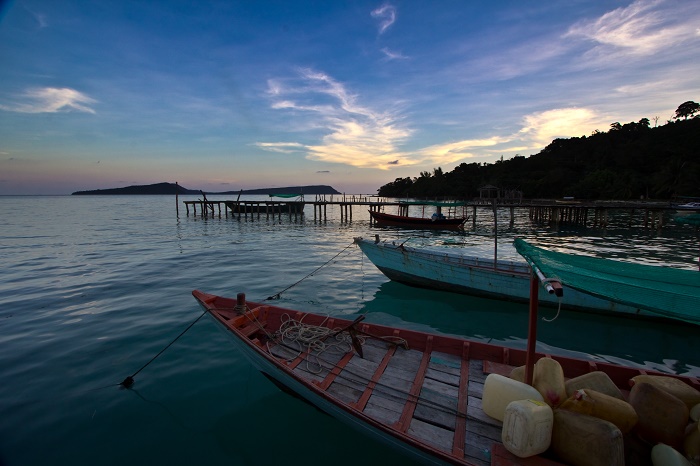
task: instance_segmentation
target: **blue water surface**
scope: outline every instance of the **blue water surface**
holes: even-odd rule
[[[371,227],[365,207],[356,207],[349,222],[330,206],[327,218],[315,220],[310,205],[304,217],[244,218],[190,215],[169,196],[66,196],[0,197],[0,256],[2,260],[0,294],[0,465],[220,464],[224,465],[283,464],[412,464],[410,460],[278,390],[236,353],[226,335],[208,318],[199,321],[159,357],[136,374],[134,387],[127,391],[116,386],[127,376],[137,372],[203,313],[191,295],[193,289],[231,296],[244,291],[249,300],[262,300],[284,290],[276,304],[291,308],[349,317],[367,313],[367,321],[452,334],[524,348],[527,331],[527,306],[407,287],[387,280],[351,242],[356,236],[389,238],[421,245],[471,249],[493,255],[493,213],[479,212],[476,229],[469,221],[466,232],[425,232]],[[539,327],[538,350],[634,365],[674,373],[700,375],[697,327],[569,312]],[[623,216],[606,230],[582,227],[562,231],[531,223],[525,211],[517,212],[511,226],[509,210],[499,211],[498,255],[502,258],[517,258],[510,244],[515,235],[536,240],[541,245],[577,253],[692,269],[697,267],[698,241],[694,228],[670,224],[659,231],[647,229]]]

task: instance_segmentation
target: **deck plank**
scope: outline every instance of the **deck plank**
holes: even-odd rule
[[[413,418],[407,431],[408,434],[433,447],[450,453],[452,449],[453,431],[449,430],[424,422],[418,419]]]
[[[389,425],[396,423],[399,419],[402,411],[403,405],[402,403],[396,403],[391,400],[383,399],[380,397],[373,394],[367,403],[363,412],[369,416]]]
[[[422,421],[434,424],[450,431],[454,431],[456,423],[455,413],[439,409],[435,409],[435,407],[419,402],[414,412],[413,417]]]
[[[336,398],[347,404],[353,403],[357,401],[361,395],[362,391],[347,385],[336,380],[329,386],[326,392],[330,394]]]
[[[458,387],[460,378],[459,374],[453,374],[445,372],[435,368],[435,367],[431,362],[426,373],[426,378],[435,380]]]

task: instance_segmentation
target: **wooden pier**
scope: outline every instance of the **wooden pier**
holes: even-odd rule
[[[471,201],[466,201],[463,207],[465,216],[471,210],[470,220],[475,230],[477,225],[477,218],[483,218],[485,209],[487,215],[505,210],[509,212],[511,227],[514,222],[516,209],[527,209],[530,220],[535,223],[554,226],[565,225],[588,226],[603,228],[607,227],[612,215],[626,217],[628,227],[641,223],[644,228],[661,229],[669,213],[675,212],[675,208],[668,203],[646,201],[633,202],[591,201],[522,200],[515,202],[503,199],[476,199]],[[408,215],[409,205],[417,205],[430,206],[434,201],[426,200],[424,204],[414,201],[409,203],[394,199],[382,199],[375,196],[319,196],[310,201],[212,200],[203,199],[183,201],[188,217],[192,208],[192,215],[206,217],[232,217],[242,219],[260,220],[281,219],[285,217],[296,220],[303,217],[308,206],[313,207],[313,221],[327,221],[329,208],[338,209],[341,223],[353,221],[353,207],[364,207],[368,210],[379,211],[389,208],[395,209],[398,215]]]

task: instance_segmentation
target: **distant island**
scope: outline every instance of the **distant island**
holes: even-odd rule
[[[173,195],[177,194],[186,195],[192,195],[201,194],[201,190],[188,189],[178,184],[174,183],[163,182],[149,185],[139,185],[117,188],[104,189],[80,191],[73,192],[72,195]],[[324,185],[312,185],[308,186],[301,186],[274,188],[266,188],[245,190],[218,192],[205,192],[209,194],[229,195],[236,194],[261,195],[280,194],[307,194],[311,195],[322,194],[343,194],[330,186]]]

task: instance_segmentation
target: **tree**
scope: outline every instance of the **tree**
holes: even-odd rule
[[[681,118],[686,119],[699,111],[700,111],[700,104],[693,101],[688,101],[681,104],[677,109],[675,113],[674,119],[679,119]]]

